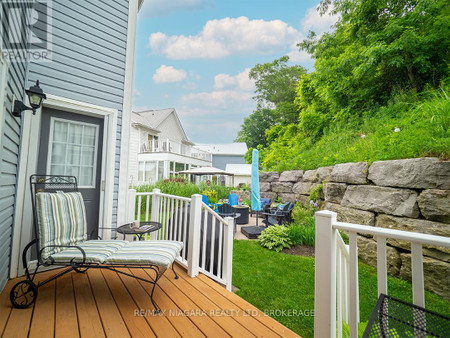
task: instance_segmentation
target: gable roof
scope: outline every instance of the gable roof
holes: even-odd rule
[[[244,156],[248,149],[246,143],[242,142],[234,142],[236,143],[220,144],[200,144],[195,146],[195,148],[212,153],[214,155],[235,155]]]
[[[182,133],[182,141],[186,143],[194,144],[188,139],[180,120],[174,108],[164,108],[166,109],[148,110],[137,112],[133,112],[132,117],[132,122],[138,124],[142,125],[147,128],[155,131],[160,132],[159,127],[167,118],[173,114],[179,126]]]

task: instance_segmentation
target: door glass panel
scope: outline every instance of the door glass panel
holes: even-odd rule
[[[65,164],[66,150],[66,144],[65,144],[54,142],[53,144],[53,148],[51,160],[52,164],[59,164],[63,165]]]
[[[81,144],[81,142],[83,135],[83,126],[78,124],[74,124],[70,123],[69,126],[69,143],[76,144]]]
[[[71,175],[77,177],[79,187],[86,188],[95,188],[96,158],[96,147],[98,143],[98,129],[96,126],[89,124],[52,118],[51,123],[53,130],[49,144],[49,161],[48,166],[50,174],[59,175]]]
[[[94,127],[88,126],[84,126],[83,144],[86,145],[95,146],[96,140],[96,128]]]

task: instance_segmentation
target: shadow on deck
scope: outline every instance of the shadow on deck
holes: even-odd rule
[[[20,337],[86,336],[90,337],[105,336],[144,336],[148,337],[161,336],[165,337],[184,336],[190,337],[209,336],[232,336],[249,337],[253,336],[286,337],[297,335],[235,294],[228,291],[204,275],[191,279],[182,268],[178,266],[179,279],[175,280],[171,271],[167,271],[158,284],[154,298],[162,312],[159,316],[154,314],[150,299],[151,285],[107,270],[92,269],[83,274],[72,272],[40,288],[36,303],[28,309],[21,310],[12,308],[9,299],[10,289],[19,279],[9,281],[0,296],[0,335],[7,337],[15,336]],[[55,273],[53,270],[39,273],[36,278],[42,280]],[[147,276],[147,271],[140,269],[133,269],[131,273],[143,277]]]

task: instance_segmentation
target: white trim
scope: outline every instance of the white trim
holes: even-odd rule
[[[3,151],[2,145],[3,147],[3,133],[4,125],[6,117],[6,107],[5,103],[6,98],[7,78],[8,63],[7,63],[0,45],[0,59],[1,69],[0,76],[1,82],[0,89],[0,162],[1,164]]]
[[[134,75],[135,51],[136,37],[137,15],[142,1],[134,0],[129,0],[129,6],[128,19],[127,36],[126,59],[125,68],[124,91],[122,115],[121,144],[120,164],[119,173],[119,181],[118,196],[127,196],[129,186],[128,167],[130,148],[131,119],[132,109],[132,102]],[[126,198],[118,198],[117,221],[118,225],[127,223],[127,202]]]
[[[99,126],[100,125],[95,124],[77,121],[60,118],[52,117],[50,119],[49,141],[48,143],[46,172],[51,174],[51,167],[52,163],[51,161],[53,146],[54,141],[53,140],[54,122],[57,121],[69,124],[76,124],[84,126],[95,127],[95,138],[94,151],[93,170],[92,181],[93,185],[85,186],[78,184],[78,188],[85,189],[96,189],[97,160],[98,152]],[[83,148],[84,144],[81,145],[81,151]],[[80,162],[80,168],[83,167]],[[80,161],[82,156],[80,153]],[[67,142],[64,144],[69,145]],[[70,135],[67,133],[67,137]],[[66,151],[66,155],[69,153]],[[92,147],[91,145],[87,147]],[[78,179],[79,183],[81,181]],[[67,164],[67,160],[65,165]]]
[[[19,167],[17,186],[13,237],[11,257],[10,277],[14,278],[23,274],[23,268],[21,262],[21,253],[25,245],[30,241],[32,232],[32,215],[29,211],[31,207],[28,178],[36,172],[38,158],[42,108],[34,115],[26,113],[22,115],[21,127],[21,139]],[[49,94],[47,94],[47,98],[42,105],[46,108],[57,109],[62,111],[104,119],[103,149],[101,178],[104,183],[104,191],[100,190],[99,227],[112,225],[112,217],[115,163],[115,149],[118,111],[116,110]],[[104,238],[110,238],[110,230],[102,234]]]

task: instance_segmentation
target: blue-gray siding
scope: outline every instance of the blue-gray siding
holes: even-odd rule
[[[24,64],[18,63],[10,63],[8,68],[6,102],[5,119],[4,128],[1,136],[0,175],[0,292],[7,281],[9,272],[15,197],[17,180],[20,140],[20,121],[10,114],[13,98],[23,98],[24,89],[39,80],[45,92],[51,94],[118,110],[118,122],[116,139],[115,178],[113,214],[113,226],[116,223],[120,158],[120,151],[126,48],[128,12],[128,0],[79,0],[75,1],[53,0],[52,37],[53,62]],[[16,18],[15,27],[19,27],[20,19]],[[4,26],[4,20],[0,23]]]
[[[53,57],[51,63],[30,63],[28,78],[29,85],[39,80],[44,91],[51,94],[118,110],[118,120],[116,140],[114,203],[113,204],[113,227],[116,223],[120,157],[120,150],[125,69],[128,16],[128,1],[124,0],[107,1],[89,0],[70,1],[64,0],[52,0],[52,7],[53,14],[52,23],[52,45]]]
[[[224,170],[226,169],[226,164],[244,164],[246,163],[243,156],[235,155],[213,155],[212,161],[212,165],[213,167],[218,168]]]
[[[0,109],[5,109],[0,116],[5,121],[0,121],[0,123],[4,123],[1,136],[0,171],[0,291],[2,290],[8,278],[9,273],[11,249],[13,227],[14,207],[18,169],[20,134],[20,120],[11,115],[13,97],[22,97],[24,93],[24,85],[26,74],[26,63],[14,62],[8,65],[6,80],[6,89],[5,102],[0,102]],[[12,23],[11,28],[16,31],[19,31],[19,24],[22,20],[19,16],[19,11],[12,15]],[[2,25],[2,31],[6,33],[5,20],[2,19],[0,24]],[[24,44],[22,48],[27,48]]]

